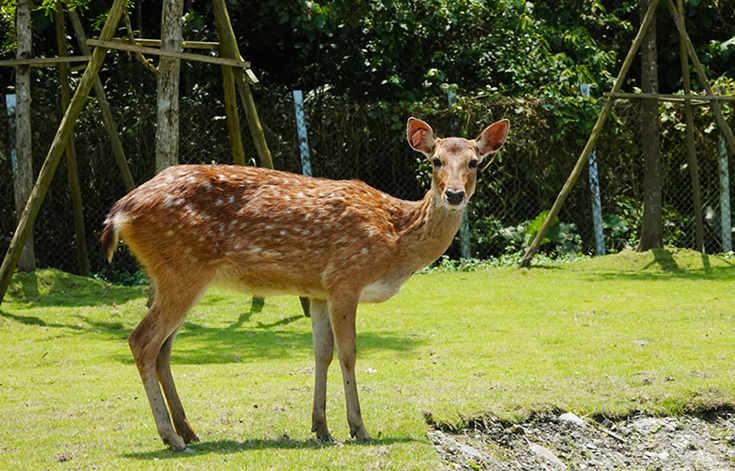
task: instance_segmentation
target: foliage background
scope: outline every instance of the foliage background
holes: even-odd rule
[[[472,138],[493,121],[507,116],[513,124],[508,144],[484,170],[469,213],[473,254],[482,259],[521,251],[537,229],[540,214],[549,209],[577,159],[601,107],[600,95],[609,88],[639,26],[637,1],[564,0],[559,2],[444,0],[389,1],[339,0],[321,3],[298,0],[228,1],[234,28],[244,57],[251,62],[262,83],[254,92],[277,168],[300,172],[291,90],[304,89],[314,175],[336,178],[358,178],[399,197],[417,200],[427,190],[429,166],[404,143],[405,120],[412,115],[428,120],[439,136],[457,134]],[[640,165],[637,102],[619,102],[598,146],[602,202],[606,225],[607,249],[616,251],[635,244],[640,226],[642,169]],[[153,176],[155,117],[155,78],[128,54],[110,53],[101,74],[135,179],[138,184]],[[202,64],[182,63],[181,106],[181,162],[231,162],[224,113],[220,69]],[[93,96],[77,124],[75,140],[84,193],[87,240],[93,271],[115,277],[103,260],[96,242],[108,207],[124,193]],[[661,104],[666,244],[682,247],[694,247],[690,178],[683,138],[682,108],[677,105]],[[685,6],[688,30],[711,79],[727,94],[735,94],[735,0],[689,0]],[[73,226],[64,167],[60,166],[35,228],[36,250],[40,265],[75,271]],[[722,252],[719,224],[719,134],[706,107],[696,107],[696,135],[706,219],[705,238],[707,252]],[[552,255],[594,251],[589,191],[584,174],[563,208],[555,235],[542,249]],[[39,169],[61,118],[57,76],[53,69],[33,69],[34,149],[35,168]],[[658,25],[660,92],[673,94],[681,87],[677,36],[665,6],[659,9]],[[217,40],[210,2],[188,1],[183,24],[185,40]],[[49,3],[39,4],[34,14],[34,55],[56,55]],[[159,36],[160,2],[137,2],[130,14],[141,38]],[[9,129],[4,119],[0,128],[0,199],[12,202]],[[0,206],[0,251],[7,249],[16,221],[12,203]],[[95,34],[92,25],[102,20],[110,2],[95,0],[79,6],[86,20],[89,37]],[[12,57],[12,1],[2,4],[6,59]],[[12,92],[12,68],[0,68],[3,92]],[[635,64],[623,89],[635,91],[639,74]],[[248,155],[257,164],[243,116],[241,121]],[[122,254],[115,266],[134,272],[134,261]],[[578,83],[591,83],[593,98],[579,97]],[[449,109],[446,93],[457,92],[459,102]],[[458,246],[451,247],[449,256],[458,257]],[[726,116],[733,123],[731,108],[725,105]]]

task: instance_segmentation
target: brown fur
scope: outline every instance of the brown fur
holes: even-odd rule
[[[316,363],[313,429],[320,439],[331,439],[325,416],[326,372],[336,346],[342,369],[351,434],[362,441],[370,439],[361,418],[354,377],[356,349],[355,315],[358,302],[381,302],[395,295],[404,281],[444,253],[459,229],[467,199],[474,193],[477,171],[468,164],[484,157],[477,148],[500,148],[508,131],[507,120],[487,128],[475,142],[460,138],[436,139],[428,124],[411,118],[407,131],[411,146],[442,163],[435,167],[432,188],[422,200],[413,202],[396,199],[359,181],[335,181],[252,167],[185,165],[168,168],[112,205],[101,239],[103,250],[111,261],[118,237],[123,239],[156,285],[156,299],[144,319],[131,335],[129,341],[162,439],[175,450],[186,450],[186,443],[197,439],[185,416],[170,373],[169,358],[173,341],[187,314],[211,283],[225,284],[257,295],[292,294],[311,297]],[[446,189],[463,192],[464,198],[458,206],[447,203]],[[169,408],[164,403],[158,384],[162,386]]]

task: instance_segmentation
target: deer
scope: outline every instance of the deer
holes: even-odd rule
[[[439,258],[448,248],[459,229],[469,199],[475,192],[479,162],[502,147],[510,130],[507,118],[486,127],[474,141],[459,137],[437,138],[428,123],[412,117],[407,122],[407,140],[412,149],[424,154],[433,165],[431,187],[422,200],[412,202],[395,198],[358,180],[338,181],[249,166],[211,165],[172,165],[112,205],[101,235],[101,245],[110,263],[121,238],[146,272],[155,290],[154,301],[128,340],[161,440],[174,451],[193,452],[188,444],[199,441],[184,412],[169,365],[173,343],[187,315],[211,284],[221,284],[259,296],[296,295],[310,298],[315,365],[311,430],[321,442],[333,442],[326,419],[327,373],[336,349],[342,376],[350,436],[359,443],[372,441],[362,420],[356,382],[356,312],[359,303],[380,303],[396,295],[407,279]]]

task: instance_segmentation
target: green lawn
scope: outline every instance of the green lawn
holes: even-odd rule
[[[145,312],[144,289],[119,287],[50,270],[16,276],[0,309],[0,352],[3,364],[0,386],[0,469],[151,469],[153,460],[157,469],[434,469],[440,464],[427,435],[427,419],[458,427],[463,419],[486,415],[520,421],[539,411],[568,411],[617,417],[639,410],[659,414],[679,414],[735,405],[735,366],[732,361],[735,336],[735,261],[688,251],[658,251],[644,254],[629,252],[575,263],[542,265],[526,271],[510,267],[467,273],[434,273],[414,276],[396,298],[379,305],[361,305],[358,317],[358,379],[363,418],[376,443],[362,446],[349,439],[341,381],[336,360],[329,373],[328,419],[338,445],[322,446],[311,435],[312,362],[310,323],[301,313],[298,298],[268,298],[262,311],[252,311],[249,296],[214,288],[193,310],[173,349],[172,367],[188,417],[202,440],[191,455],[173,454],[160,441],[125,338]]]

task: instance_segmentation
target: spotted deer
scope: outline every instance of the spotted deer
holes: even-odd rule
[[[312,301],[312,323],[315,360],[315,382],[311,429],[321,441],[332,441],[326,418],[326,379],[335,346],[341,368],[350,434],[360,442],[371,441],[361,416],[355,377],[356,347],[356,309],[360,302],[382,302],[397,294],[402,284],[413,274],[443,255],[458,231],[468,200],[474,192],[480,160],[501,148],[509,130],[509,120],[502,120],[484,129],[477,139],[436,138],[429,124],[411,117],[406,128],[409,145],[426,156],[433,164],[432,187],[421,201],[404,201],[377,190],[360,181],[335,181],[252,167],[217,165],[182,165],[168,168],[115,203],[111,208],[100,240],[110,262],[121,237],[146,271],[156,290],[156,298],[144,318],[128,338],[162,441],[176,451],[191,451],[186,444],[199,440],[186,417],[171,374],[170,359],[173,342],[188,313],[212,283],[223,284],[261,296],[289,294],[309,297]]]

